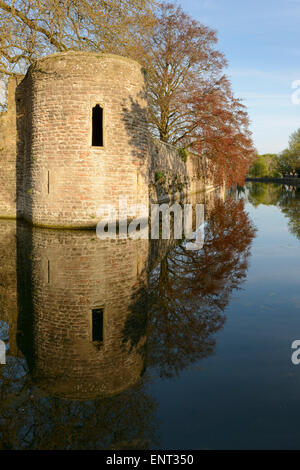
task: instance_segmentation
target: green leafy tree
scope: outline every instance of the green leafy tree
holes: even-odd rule
[[[289,175],[300,176],[300,127],[298,130],[291,134],[289,141],[289,147],[283,151],[280,155],[277,160],[277,170],[282,176]]]
[[[300,157],[300,127],[298,130],[291,134],[289,141],[289,147],[290,151],[296,155],[299,155]]]
[[[281,176],[283,176],[287,175],[291,172],[291,168],[288,159],[288,148],[281,153],[277,159],[276,166],[277,171],[279,172]]]
[[[253,164],[250,169],[249,174],[250,176],[255,177],[263,177],[268,175],[268,168],[266,163],[264,160],[263,156],[258,156]]]
[[[281,173],[278,169],[278,157],[276,154],[272,154],[268,153],[269,154],[258,155],[251,168],[250,167],[249,175],[253,177],[280,177]]]
[[[300,154],[298,155],[295,150],[289,148],[285,150],[284,150],[281,155],[279,159],[280,163],[279,162],[279,166],[283,171],[280,172],[284,175],[289,175],[298,176],[300,173]]]

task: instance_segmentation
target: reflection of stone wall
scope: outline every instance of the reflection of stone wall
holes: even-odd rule
[[[32,373],[38,383],[45,386],[49,392],[70,398],[87,399],[91,397],[116,394],[136,383],[143,372],[144,365],[143,348],[145,337],[141,337],[137,345],[131,349],[129,344],[124,342],[124,326],[139,297],[139,293],[147,281],[148,241],[114,240],[101,241],[91,232],[71,232],[34,229],[33,231],[24,226],[19,229],[19,250],[18,257],[27,273],[23,274],[21,264],[18,275],[19,303],[28,307],[20,311],[19,328],[26,333],[25,337],[19,336],[20,347],[26,350],[26,342],[33,341],[32,358],[26,357],[31,365]],[[104,338],[102,346],[92,342],[91,329],[91,312],[92,308],[104,308]],[[30,252],[31,262],[24,267],[24,257]],[[27,325],[31,322],[32,337]],[[26,302],[26,296],[32,299]]]
[[[138,304],[139,290],[146,281],[146,267],[153,269],[171,248],[178,244],[178,240],[157,240],[150,242],[142,241],[99,241],[93,232],[67,232],[30,229],[26,225],[18,224],[19,244],[18,256],[19,306],[19,346],[28,358],[36,349],[36,329],[40,311],[56,311],[55,317],[43,314],[43,318],[47,320],[49,329],[45,328],[41,335],[42,342],[49,347],[47,342],[57,327],[55,338],[60,330],[62,339],[71,337],[78,342],[72,348],[81,347],[79,329],[76,334],[72,335],[72,319],[76,322],[78,317],[81,325],[85,325],[83,338],[90,334],[90,314],[92,306],[110,306],[115,310],[120,303],[119,309],[128,314],[126,320],[126,329],[131,311]],[[8,322],[10,326],[10,355],[18,356],[22,353],[16,344],[18,313],[16,289],[16,222],[2,220],[0,226],[0,319]],[[213,208],[217,192],[205,193],[191,194],[186,201],[194,205],[205,204],[205,215],[206,221]],[[130,298],[136,294],[136,302]],[[68,329],[69,319],[71,318],[70,329]],[[53,364],[58,360],[54,355]],[[48,284],[48,265],[50,282]],[[111,326],[107,323],[108,332]],[[82,302],[85,310],[81,310]],[[195,228],[195,213],[193,223]],[[38,298],[38,308],[35,307]],[[121,321],[125,322],[123,316]]]
[[[206,193],[205,196],[205,212],[207,217],[206,218],[210,216],[210,213],[214,210],[215,206],[217,200],[222,200],[220,201],[224,202],[226,197],[226,192],[225,185],[224,185],[222,186],[221,186],[215,190]]]
[[[0,320],[7,322],[9,326],[10,347],[9,354],[16,356],[19,354],[16,346],[17,318],[17,287],[16,264],[16,223],[13,221],[0,220],[0,301]]]

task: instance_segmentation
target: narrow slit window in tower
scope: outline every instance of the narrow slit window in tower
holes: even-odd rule
[[[103,309],[99,308],[97,309],[93,309],[92,312],[92,341],[95,342],[102,342],[103,340]]]
[[[103,110],[98,103],[92,110],[92,146],[102,147],[103,145]]]

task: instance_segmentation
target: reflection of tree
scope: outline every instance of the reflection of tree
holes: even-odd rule
[[[171,376],[176,374],[190,363],[214,353],[215,340],[213,336],[224,324],[224,310],[228,302],[230,294],[234,288],[237,288],[246,276],[249,248],[255,232],[247,214],[244,212],[243,201],[236,201],[229,199],[225,204],[219,201],[212,211],[206,224],[204,249],[197,251],[186,250],[184,243],[169,251],[158,267],[152,274],[150,280],[148,348],[148,364],[158,368],[161,376]]]
[[[173,241],[157,241],[160,253],[164,252],[161,262],[149,273],[149,284],[134,292],[123,332],[124,346],[129,341],[132,346],[136,346],[141,338],[147,334],[147,357],[146,366],[156,368],[162,377],[173,376],[193,362],[214,353],[215,343],[214,335],[225,323],[224,311],[233,289],[238,288],[246,275],[249,250],[255,231],[243,207],[243,201],[228,199],[225,204],[220,201],[210,210],[205,231],[205,244],[202,250],[189,251],[184,243],[178,245]],[[27,364],[25,360],[9,357],[8,365],[0,370],[0,398],[1,402],[0,417],[0,449],[147,449],[156,444],[156,405],[147,390],[147,374],[134,386],[121,393],[105,398],[83,401],[61,399],[41,390],[33,381],[29,372],[34,362]],[[31,330],[31,318],[26,315],[26,323],[18,322],[22,331]],[[24,308],[30,307],[30,291],[27,296],[21,298]],[[26,353],[30,358],[31,349],[28,343]],[[159,257],[155,256],[156,264]]]
[[[289,220],[288,225],[290,232],[300,239],[300,187],[290,185],[286,185],[265,183],[248,183],[249,196],[249,200],[255,207],[261,204],[268,205],[273,205],[279,207],[283,213]]]
[[[0,397],[1,401],[0,420],[0,450],[7,449],[120,449],[146,449],[156,443],[154,414],[156,406],[151,396],[147,393],[145,383],[141,383],[129,390],[113,397],[84,402],[67,400],[54,397],[42,396],[40,391],[32,382],[24,361],[18,363],[11,358],[0,381]]]
[[[285,216],[289,219],[288,226],[291,233],[300,239],[300,188],[290,187],[286,189],[284,195],[279,202],[280,207]]]
[[[249,201],[256,207],[261,204],[266,205],[277,205],[280,199],[285,192],[285,190],[283,186],[279,184],[257,183],[254,182],[247,185],[249,192]]]

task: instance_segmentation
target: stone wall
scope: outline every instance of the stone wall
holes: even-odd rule
[[[18,76],[9,78],[7,91],[8,101],[7,111],[0,113],[0,217],[12,218],[16,218],[16,148],[17,142],[16,119],[16,109],[15,92],[16,88],[23,78],[22,76]]]
[[[36,225],[67,227],[86,227],[95,226],[98,208],[103,204],[114,204],[122,196],[127,196],[129,204],[148,204],[148,158],[147,107],[144,72],[139,64],[129,59],[114,55],[97,53],[67,52],[42,58],[29,68],[28,72],[17,93],[17,105],[20,118],[18,126],[20,137],[18,149],[18,214]],[[92,109],[98,104],[103,110],[103,146],[92,146]]]
[[[205,185],[203,163],[200,157],[189,152],[184,160],[177,148],[169,144],[157,140],[150,137],[150,178],[149,176],[150,201],[154,203],[174,199],[178,197],[183,198],[189,194],[205,190]]]
[[[30,67],[26,76],[10,79],[8,93],[8,112],[0,114],[0,217],[21,217],[35,225],[64,228],[94,228],[99,219],[98,210],[102,205],[111,204],[117,209],[117,218],[119,197],[126,197],[128,205],[141,204],[148,206],[149,202],[160,202],[187,195],[205,189],[203,161],[199,156],[189,153],[185,162],[175,147],[151,138],[148,131],[146,89],[144,71],[138,63],[126,58],[110,54],[75,52],[70,51],[41,58]],[[92,146],[92,108],[98,104],[103,108],[103,146]]]

